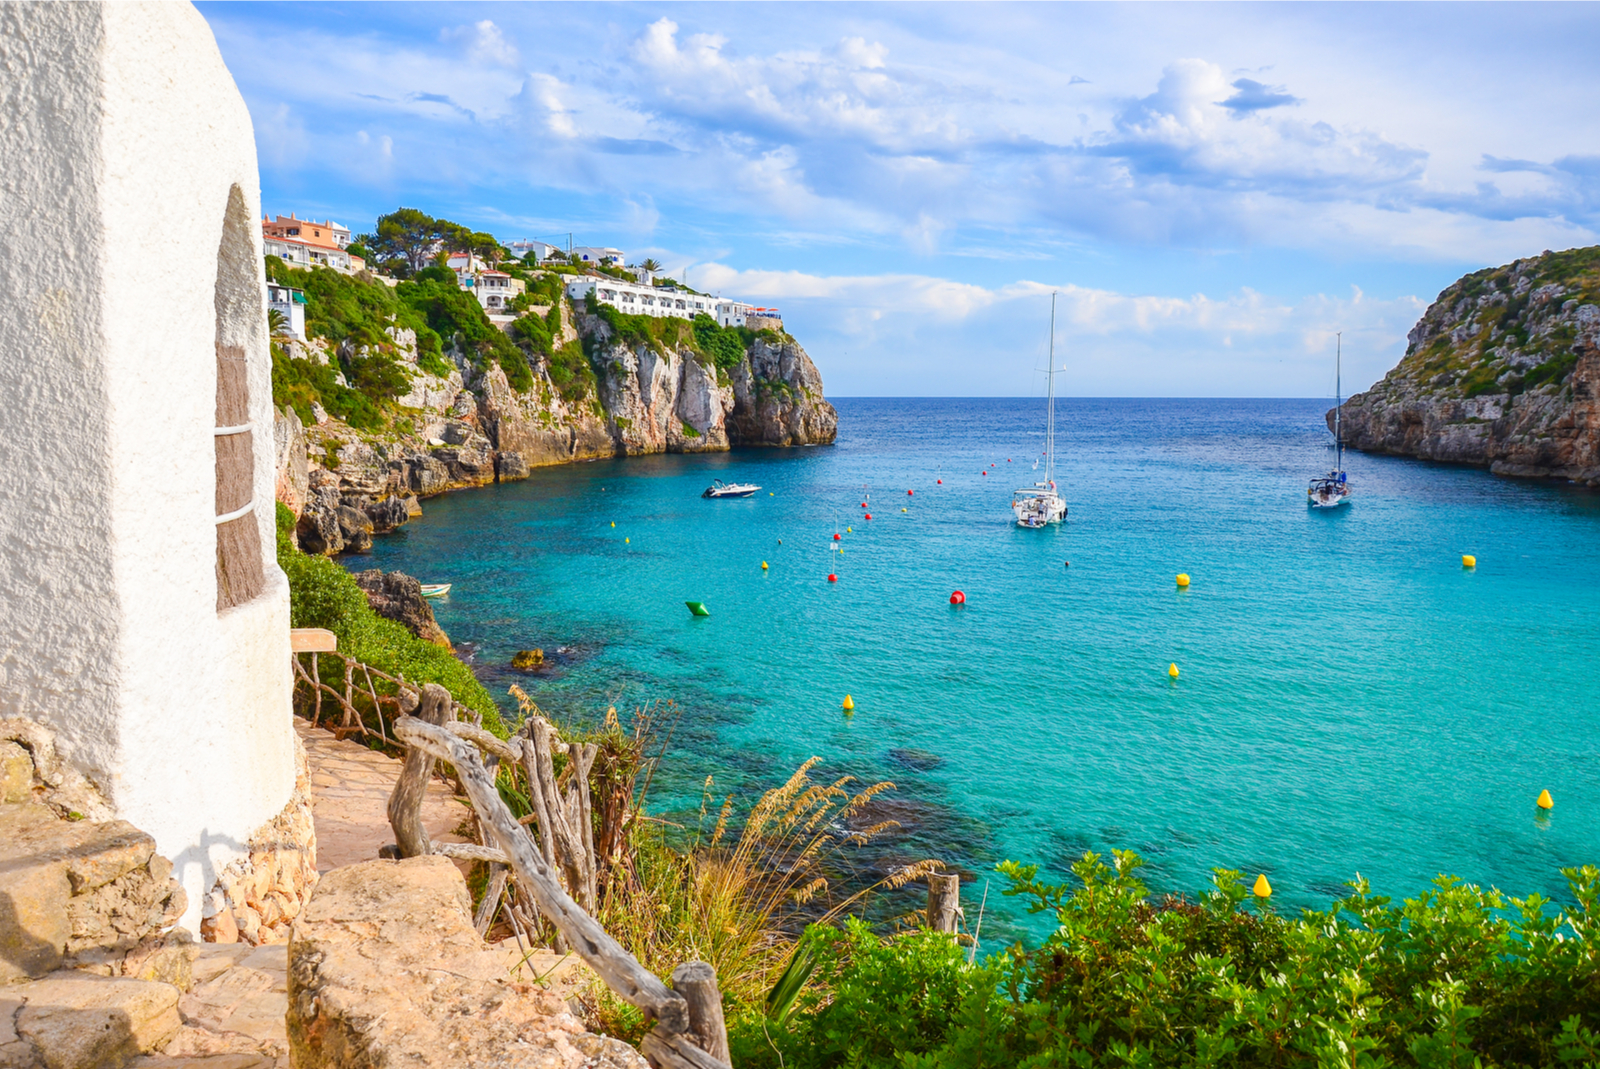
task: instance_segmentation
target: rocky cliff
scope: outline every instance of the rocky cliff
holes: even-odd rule
[[[1442,292],[1410,333],[1405,358],[1379,383],[1342,406],[1343,433],[1347,444],[1359,450],[1490,467],[1497,474],[1533,477],[1559,477],[1600,485],[1600,246],[1531,257],[1466,276]]]
[[[792,337],[769,329],[752,335],[741,357],[730,365],[694,348],[691,331],[677,331],[671,344],[640,336],[621,337],[605,317],[564,305],[557,345],[569,363],[534,359],[532,388],[517,391],[497,364],[479,368],[464,353],[448,353],[456,369],[446,378],[418,368],[414,338],[399,330],[393,336],[410,376],[410,390],[399,399],[399,416],[387,432],[358,431],[315,408],[311,424],[286,407],[277,419],[278,498],[297,515],[296,536],[303,550],[326,553],[369,548],[372,538],[420,514],[419,500],[445,491],[526,477],[533,467],[615,456],[722,451],[741,446],[791,446],[829,444],[835,439],[837,420],[815,365]],[[328,354],[315,345],[295,347],[293,358],[328,361]],[[581,343],[583,364],[574,375],[569,356]]]

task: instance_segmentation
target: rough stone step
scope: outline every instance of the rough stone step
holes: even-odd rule
[[[176,1035],[182,1023],[177,1008],[180,991],[168,984],[117,977],[103,977],[80,971],[61,971],[41,979],[5,986],[0,1004],[0,1064],[28,1069],[33,1066],[47,1066],[51,1069],[121,1069],[139,1056],[160,1049]]]

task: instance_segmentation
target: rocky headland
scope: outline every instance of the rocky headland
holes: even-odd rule
[[[1443,291],[1409,334],[1405,357],[1380,383],[1341,406],[1345,444],[1358,450],[1487,467],[1497,474],[1528,477],[1558,477],[1600,486],[1600,246],[1539,255],[1470,274]]]
[[[742,356],[730,365],[696,349],[686,329],[672,342],[619,333],[607,317],[562,301],[557,346],[571,352],[581,343],[587,370],[574,389],[570,368],[533,356],[531,389],[515,390],[500,365],[476,361],[463,351],[446,350],[451,372],[445,377],[419,367],[415,333],[391,327],[392,349],[410,377],[409,390],[397,400],[397,417],[382,431],[358,431],[315,406],[308,422],[286,405],[276,419],[277,497],[297,516],[296,541],[307,552],[330,554],[370,548],[372,536],[395,529],[420,513],[420,499],[448,491],[523,478],[535,467],[617,456],[722,451],[745,446],[785,447],[833,443],[838,417],[825,399],[820,374],[802,347],[788,334],[770,330],[750,334]],[[319,339],[309,343],[283,342],[289,358],[328,364],[348,355]]]

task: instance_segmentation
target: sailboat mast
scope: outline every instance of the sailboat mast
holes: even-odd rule
[[[1342,332],[1336,332],[1336,398],[1335,421],[1336,449],[1336,465],[1338,470],[1342,471],[1342,385],[1341,381],[1342,365]]]
[[[1054,400],[1053,381],[1054,373],[1053,352],[1056,303],[1057,294],[1053,291],[1050,327],[1048,370],[1047,435],[1046,463],[1045,482],[1047,487],[1053,489],[1054,418]]]

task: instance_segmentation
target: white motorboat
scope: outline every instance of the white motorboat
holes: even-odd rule
[[[724,483],[721,479],[716,479],[711,486],[703,492],[702,497],[715,499],[722,498],[743,498],[751,496],[762,488],[755,484]]]
[[[1067,505],[1059,493],[1053,474],[1054,450],[1054,393],[1053,382],[1056,371],[1053,360],[1054,327],[1056,295],[1052,293],[1050,342],[1049,346],[1047,419],[1043,480],[1014,491],[1012,505],[1017,524],[1022,527],[1035,529],[1063,521],[1067,514]]]
[[[1334,470],[1311,480],[1307,492],[1308,507],[1324,509],[1336,508],[1349,503],[1351,490],[1346,473],[1343,469],[1342,444],[1341,396],[1342,386],[1340,379],[1342,359],[1342,332],[1336,334],[1336,400],[1334,428],[1336,461]]]

